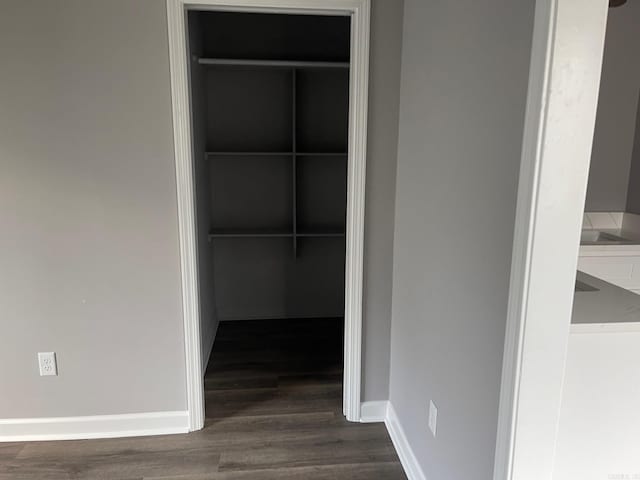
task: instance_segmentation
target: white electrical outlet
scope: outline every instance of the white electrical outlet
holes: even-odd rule
[[[432,400],[430,400],[429,406],[428,425],[430,430],[434,437],[436,436],[437,426],[437,408],[435,404],[434,404]]]
[[[57,365],[55,352],[38,352],[38,356],[40,376],[57,376]]]

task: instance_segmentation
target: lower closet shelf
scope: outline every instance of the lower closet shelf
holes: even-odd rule
[[[334,230],[328,229],[314,229],[312,230],[303,230],[296,233],[296,237],[310,238],[317,237],[315,238],[330,237],[344,237],[345,235],[344,231],[339,230],[335,229]]]
[[[305,238],[316,238],[339,237],[345,237],[344,231],[333,229],[326,229],[308,230],[300,231],[295,234],[291,231],[274,229],[214,229],[209,234],[209,239],[226,238],[290,238],[294,237]]]

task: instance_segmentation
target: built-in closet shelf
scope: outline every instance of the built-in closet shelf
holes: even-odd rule
[[[285,68],[314,68],[349,69],[349,62],[319,61],[302,61],[280,60],[237,59],[215,58],[202,58],[198,58],[198,63],[202,65],[241,67]]]
[[[339,157],[343,157],[349,155],[345,152],[296,152],[296,156],[303,157],[320,156]]]
[[[248,152],[230,151],[210,151],[205,153],[208,156],[240,156],[238,157],[246,156],[244,157],[251,156],[292,156],[294,152],[254,152],[246,151]]]
[[[345,232],[335,229],[311,229],[298,232],[294,234],[292,231],[272,229],[214,229],[209,235],[209,240],[221,238],[291,238],[295,237],[306,238],[318,238],[341,237],[345,236]]]
[[[310,238],[337,237],[344,237],[345,235],[344,231],[334,230],[310,230],[306,231],[301,231],[296,233],[296,237]]]
[[[334,157],[342,157],[347,156],[347,152],[274,152],[245,152],[223,151],[211,151],[206,153],[207,156],[235,156],[239,157],[246,156],[244,157],[259,156],[291,156],[295,155],[301,157],[323,156]]]
[[[209,235],[209,239],[218,238],[258,238],[279,237],[284,238],[289,237],[293,237],[294,233],[290,230],[266,229],[213,229]]]

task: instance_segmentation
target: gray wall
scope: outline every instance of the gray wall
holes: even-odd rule
[[[363,357],[363,401],[388,400],[391,305],[392,287],[394,213],[397,151],[403,6],[403,0],[373,0],[371,18],[370,70],[365,223],[363,328],[364,332]]]
[[[395,229],[391,356],[390,399],[427,478],[455,480],[488,479],[492,477],[515,209],[535,2],[524,0],[432,2],[405,0]],[[434,439],[427,428],[429,399],[438,406],[438,436]]]
[[[631,1],[620,8],[609,8],[601,83],[585,210],[590,211],[625,211],[635,131],[640,83],[640,2]]]
[[[0,2],[0,246],[0,418],[66,416],[178,410],[186,409],[178,242],[165,3],[158,0],[56,0]],[[59,364],[59,377],[38,377],[37,351],[57,351]]]

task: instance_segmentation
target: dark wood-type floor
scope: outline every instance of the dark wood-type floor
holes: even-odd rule
[[[292,480],[385,480],[406,479],[383,424],[357,424],[346,422],[341,413],[342,391],[342,320],[258,321],[221,323],[205,378],[207,419],[204,430],[190,434],[118,439],[0,444],[0,480],[108,479],[113,480]]]

